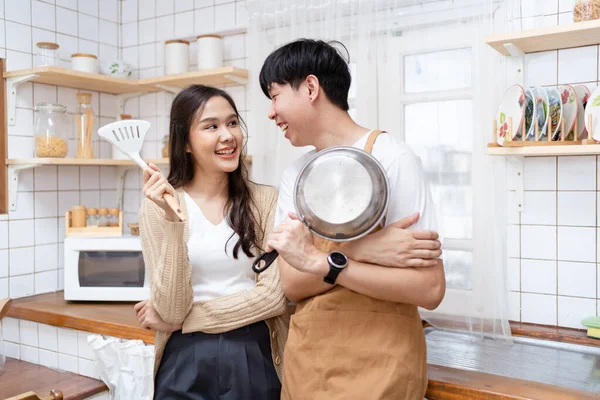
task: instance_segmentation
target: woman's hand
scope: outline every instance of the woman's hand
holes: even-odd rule
[[[432,231],[407,229],[419,220],[419,214],[415,213],[396,222],[376,232],[350,243],[344,248],[347,256],[358,261],[390,267],[410,268],[415,267],[432,267],[437,265],[442,252],[438,234]]]
[[[266,251],[277,250],[280,256],[292,267],[300,271],[322,275],[326,275],[328,271],[321,270],[322,263],[317,262],[321,258],[326,260],[326,254],[318,250],[314,244],[313,236],[309,229],[302,223],[294,213],[289,213],[290,220],[286,220],[276,227],[272,231],[267,242],[267,247]]]
[[[179,217],[171,209],[163,198],[165,193],[171,194],[178,202],[178,198],[175,193],[174,188],[170,185],[165,177],[157,166],[151,163],[148,163],[149,168],[144,169],[143,176],[143,192],[145,197],[152,201],[162,209],[165,211],[165,217],[170,221],[180,221]]]
[[[145,329],[161,332],[171,333],[181,329],[183,325],[179,324],[169,324],[163,321],[154,308],[150,300],[144,300],[144,301],[137,303],[134,308],[141,326]]]

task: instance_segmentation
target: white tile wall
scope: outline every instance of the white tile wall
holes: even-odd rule
[[[577,157],[534,157],[525,159],[524,176],[525,195],[524,202],[525,211],[519,216],[511,212],[507,221],[509,232],[519,231],[520,244],[516,250],[509,250],[508,276],[509,288],[508,306],[511,318],[517,321],[564,326],[582,329],[581,318],[600,314],[600,187],[600,159],[595,156]],[[529,54],[525,58],[525,86],[539,85],[548,86],[563,84],[583,83],[592,89],[599,85],[599,46],[588,46],[578,48]],[[572,23],[572,0],[522,0],[515,16],[523,29]],[[508,241],[508,247],[516,245]]]
[[[246,26],[245,1],[181,0],[60,0],[52,1],[30,0],[9,0],[0,9],[0,56],[6,54],[8,70],[29,68],[35,65],[35,43],[42,40],[56,41],[60,46],[59,52],[62,66],[69,67],[71,53],[91,52],[103,58],[121,57],[135,68],[134,75],[148,77],[164,73],[164,40],[214,32],[217,25],[220,30]],[[62,248],[64,237],[64,212],[76,205],[115,207],[116,198],[116,168],[45,167],[21,172],[18,191],[18,209],[0,218],[0,296],[19,297],[62,289]],[[22,84],[17,95],[16,126],[9,126],[8,151],[10,158],[32,157],[33,145],[34,106],[39,102],[57,102],[66,105],[71,119],[76,108],[75,89],[39,84]],[[149,120],[153,124],[143,156],[149,158],[158,157],[162,146],[162,137],[167,133],[169,109],[173,96],[164,92],[128,100],[125,112]],[[136,221],[140,198],[141,177],[137,170],[127,173],[124,207],[126,223]],[[246,66],[245,34],[224,37],[224,65]],[[93,92],[93,107],[103,123],[111,122],[117,113],[115,96]],[[228,87],[243,116],[248,114],[246,87]],[[97,155],[110,158],[110,147],[96,143]],[[196,47],[192,41],[190,59],[190,70],[196,67]],[[22,349],[12,348],[20,353]]]
[[[71,329],[59,328],[45,324],[12,318],[4,318],[0,323],[4,343],[4,352],[7,357],[18,359],[50,368],[75,373],[100,380],[100,374],[95,363],[94,352],[87,342],[87,338],[90,333]],[[108,391],[89,398],[95,400],[109,400]]]
[[[164,40],[180,38],[191,39],[200,34],[210,33],[246,26],[247,14],[238,10],[245,0],[218,1],[208,0],[133,0],[121,3],[122,17],[121,21],[122,55],[123,59],[135,67],[134,75],[141,77],[151,77],[164,72]],[[126,113],[150,120],[156,128],[149,133],[143,151],[146,157],[158,157],[162,146],[162,139],[168,128],[167,119],[172,99],[170,94],[160,93],[127,101],[125,109]],[[232,65],[245,66],[246,57],[245,44],[245,34],[238,34],[224,37],[224,66]],[[245,116],[248,112],[245,87],[232,86],[225,88],[231,92],[241,113]],[[197,63],[196,43],[192,41],[190,47],[190,70],[195,70]]]

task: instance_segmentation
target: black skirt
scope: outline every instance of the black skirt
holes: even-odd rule
[[[268,327],[265,322],[260,322],[222,334],[208,334],[200,332],[184,334],[180,331],[174,332],[167,342],[155,380],[154,400],[176,399],[213,400],[280,400],[281,385],[273,365]]]

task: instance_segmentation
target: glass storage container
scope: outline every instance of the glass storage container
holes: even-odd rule
[[[36,45],[35,65],[38,67],[49,66],[54,66],[58,65],[59,57],[58,51],[59,45],[55,43],[49,42],[37,42]]]
[[[98,226],[101,227],[108,227],[109,225],[109,218],[108,209],[106,208],[100,208],[98,211]]]
[[[93,140],[97,138],[94,132],[95,116],[91,104],[91,93],[80,92],[76,95],[78,103],[77,111],[75,115],[75,121],[77,140],[77,147],[76,158],[81,159],[89,159],[94,158]]]
[[[98,225],[98,210],[95,208],[88,208],[87,210],[87,214],[86,225],[89,227],[97,227]]]
[[[34,137],[35,150],[34,148],[35,157],[46,158],[46,157],[55,158],[63,158],[67,156],[68,150],[68,132],[70,132],[70,124],[66,112],[67,110],[65,106],[59,104],[43,103],[37,104],[34,110]]]
[[[112,227],[118,227],[119,225],[119,209],[117,208],[111,208],[109,211],[109,226]]]
[[[169,156],[169,135],[167,135],[163,137],[162,141],[163,145],[162,150],[162,157],[164,158],[168,158]]]

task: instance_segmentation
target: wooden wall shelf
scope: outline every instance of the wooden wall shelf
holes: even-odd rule
[[[82,72],[60,67],[40,67],[29,69],[13,71],[4,73],[4,79],[29,77],[28,81],[73,88],[83,90],[88,90],[114,94],[121,94],[141,92],[154,92],[162,90],[159,85],[181,88],[194,84],[202,84],[215,86],[233,84],[245,84],[248,78],[248,70],[235,67],[225,67],[213,70],[197,71],[174,75],[164,76],[139,80],[116,78],[100,74]]]
[[[74,166],[132,166],[137,165],[133,161],[129,160],[104,159],[100,158],[88,159],[66,158],[30,158],[26,159],[6,159],[6,165],[33,165],[46,166],[51,165]],[[170,163],[168,158],[162,158],[160,159],[155,159],[145,160],[158,165],[162,165]]]
[[[193,84],[200,84],[214,86],[225,85],[246,84],[248,79],[248,71],[237,67],[225,67],[219,69],[203,71],[197,71],[174,75],[142,79],[138,81],[138,85],[144,87],[157,87],[157,85],[161,85],[173,87],[181,89]]]
[[[579,145],[567,145],[545,146],[533,146],[511,147],[503,147],[497,146],[487,147],[486,152],[488,155],[499,156],[571,156],[592,155],[596,155],[600,154],[600,144],[583,144]]]
[[[174,93],[192,84],[201,84],[213,86],[230,85],[245,85],[248,80],[248,70],[231,66],[210,70],[196,71],[180,74],[138,80],[117,78],[94,73],[87,73],[59,67],[42,67],[6,72],[4,59],[0,59],[0,73],[4,79],[4,85],[0,85],[0,98],[6,103],[0,110],[0,160],[6,160],[5,164],[0,161],[0,215],[16,209],[16,189],[20,170],[46,165],[103,166],[115,166],[124,168],[135,165],[129,160],[95,159],[88,160],[72,159],[29,158],[25,159],[7,159],[7,145],[8,125],[16,125],[16,101],[18,85],[27,82],[33,82],[112,94],[116,95],[118,114],[123,114],[126,100],[149,92],[166,91]],[[168,159],[164,158],[150,161],[162,165],[168,164]],[[249,165],[252,161],[250,157],[245,160]]]
[[[4,78],[16,78],[25,77],[31,75],[37,75],[29,80],[33,82],[66,87],[77,89],[96,91],[105,93],[118,94],[137,92],[139,88],[136,80],[111,77],[99,74],[82,72],[65,68],[50,66],[6,72]],[[160,89],[153,89],[154,92]]]
[[[600,20],[592,20],[565,25],[555,26],[505,34],[498,34],[487,36],[484,41],[501,54],[506,56],[511,55],[504,45],[512,44],[520,49],[523,53],[530,53],[592,45],[600,43]]]
[[[91,159],[63,158],[28,158],[26,159],[6,159],[6,165],[31,165],[46,166],[50,165],[73,166],[138,166],[132,160],[121,160],[97,158]],[[169,165],[169,158],[161,158],[159,159],[152,159],[144,160],[157,165]],[[252,156],[247,156],[245,160],[248,163],[252,163]]]

